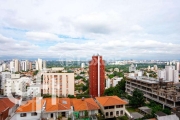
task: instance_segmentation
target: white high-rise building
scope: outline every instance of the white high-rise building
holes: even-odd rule
[[[7,67],[6,63],[3,63],[2,66],[2,71],[5,71]]]
[[[173,81],[173,74],[174,66],[165,66],[166,74],[166,79],[169,81]]]
[[[14,72],[19,72],[19,60],[18,59],[14,59]]]
[[[110,88],[111,84],[110,80],[111,81],[112,80],[108,79],[106,81],[106,89]]]
[[[177,69],[179,73],[180,67],[180,66],[179,62],[176,62],[176,71]]]
[[[4,92],[2,93],[6,96],[8,96],[8,94],[15,93],[17,95],[21,95],[23,94],[21,93],[26,91],[26,81],[25,83],[24,78],[26,79],[28,78],[24,77],[20,78],[20,74],[13,74],[12,73],[11,78],[7,78],[5,81],[4,88]]]
[[[46,69],[46,62],[47,61],[43,60],[43,69]]]
[[[39,70],[42,70],[43,65],[42,61],[43,60],[38,58],[38,66]]]
[[[11,73],[14,72],[15,72],[15,62],[13,61],[11,61],[9,66]]]
[[[21,70],[26,71],[30,70],[29,69],[29,61],[27,60],[25,61],[21,61]]]
[[[2,69],[2,65],[0,65],[0,72],[4,71]]]
[[[38,61],[35,61],[35,66],[36,70],[39,70],[38,63]]]
[[[84,68],[85,67],[85,63],[81,63],[81,68]]]
[[[177,70],[173,70],[173,79],[174,83],[178,83],[179,81],[179,71]]]
[[[158,69],[157,65],[154,65],[154,70],[158,70]]]
[[[158,70],[158,78],[161,79],[166,80],[166,70],[165,69],[163,70]]]

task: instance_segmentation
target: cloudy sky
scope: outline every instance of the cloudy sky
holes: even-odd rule
[[[32,58],[55,59],[59,59],[64,57],[77,58],[91,58],[92,55],[99,53],[106,59],[157,59],[161,60],[166,59],[180,59],[180,0],[0,0],[0,59],[11,58],[32,59]]]

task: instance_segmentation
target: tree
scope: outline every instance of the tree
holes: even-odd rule
[[[113,94],[114,92],[114,87],[109,87],[111,88],[106,89],[104,93],[104,95],[111,96],[115,94]]]
[[[141,106],[144,105],[145,101],[144,96],[143,98],[143,94],[140,90],[136,89],[133,91],[133,94],[131,98],[130,96],[130,100],[129,103],[132,107],[136,108]]]

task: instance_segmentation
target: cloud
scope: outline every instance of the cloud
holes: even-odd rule
[[[44,0],[37,0],[23,1],[25,0],[14,1],[8,0],[4,1],[0,0],[0,50],[0,56],[15,56],[31,58],[32,57],[44,57],[48,58],[57,57],[57,54],[65,54],[75,56],[91,57],[91,55],[98,53],[106,57],[117,58],[140,58],[144,59],[149,58],[151,59],[160,57],[161,59],[166,58],[178,59],[180,49],[180,27],[179,29],[180,23],[180,6],[179,8],[180,1],[174,0],[161,2],[161,1],[146,1],[141,0],[135,1],[128,1],[120,0],[108,1],[94,0],[86,1],[82,0],[66,1],[52,0],[54,1]]]
[[[37,40],[41,40],[39,41],[44,40],[56,40],[54,41],[63,40],[61,39],[56,35],[51,33],[41,32],[28,32],[27,31],[26,36],[28,39]]]

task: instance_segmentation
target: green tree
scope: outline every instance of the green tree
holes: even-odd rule
[[[104,95],[110,96],[114,95],[114,87],[109,87],[111,88],[106,89],[104,93]]]
[[[130,96],[130,100],[129,103],[132,107],[136,108],[141,106],[144,105],[145,101],[144,96],[143,98],[143,94],[140,90],[136,89],[133,91],[133,94],[131,98]]]

